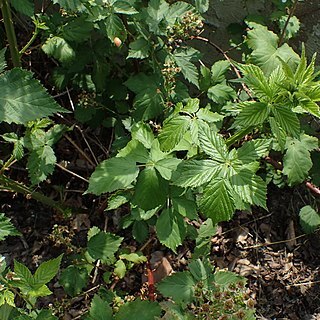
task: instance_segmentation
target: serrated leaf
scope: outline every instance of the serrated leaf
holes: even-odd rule
[[[212,84],[217,84],[223,82],[225,79],[225,75],[228,70],[230,66],[230,64],[229,62],[225,60],[221,60],[214,63],[211,68],[211,74],[212,74],[211,78]]]
[[[139,173],[132,202],[137,205],[144,210],[149,210],[157,207],[164,204],[166,200],[168,191],[168,181],[164,180],[160,175],[155,169],[154,167],[147,167]]]
[[[118,257],[121,259],[123,259],[132,262],[136,264],[142,263],[147,261],[147,258],[144,256],[140,254],[135,253],[131,253],[129,254],[122,254]]]
[[[25,124],[29,121],[36,120],[36,119],[49,116],[57,112],[65,112],[66,110],[59,106],[41,85],[38,81],[32,78],[33,74],[31,72],[21,69],[15,68],[0,75],[0,121],[4,121],[8,123]]]
[[[172,198],[172,205],[174,210],[181,215],[188,218],[189,219],[194,220],[192,219],[197,219],[198,215],[197,214],[197,208],[194,199],[191,200],[181,196],[180,198],[176,197]]]
[[[183,187],[194,187],[194,188],[209,182],[214,177],[218,175],[222,168],[218,163],[212,160],[187,160],[178,165],[177,170],[173,173],[172,180],[175,185]]]
[[[36,319],[37,320],[58,320],[58,318],[52,314],[52,311],[47,309],[42,309],[38,315]]]
[[[63,255],[61,253],[61,255],[54,259],[49,260],[40,264],[40,265],[37,269],[34,275],[34,286],[35,288],[39,288],[53,279],[56,275],[60,267],[61,260]]]
[[[10,0],[10,5],[17,11],[29,17],[32,17],[34,14],[34,5],[33,1],[29,0]]]
[[[224,83],[219,83],[209,88],[207,94],[209,99],[213,101],[218,104],[223,104],[227,101],[236,99],[236,94],[234,90],[231,87]]]
[[[115,14],[110,14],[105,21],[105,27],[106,33],[109,39],[113,42],[115,37],[117,37],[121,39],[123,41],[125,40],[127,35],[125,27],[120,17]]]
[[[132,140],[128,142],[128,143],[125,147],[118,152],[117,157],[124,158],[131,161],[140,163],[144,163],[148,162],[149,158],[149,153],[145,146],[137,140]]]
[[[119,237],[113,234],[106,232],[102,232],[102,231],[90,238],[88,242],[87,248],[89,253],[91,257],[97,260],[97,259],[101,259],[103,262],[108,263],[114,259],[114,255],[117,251],[120,246],[123,239],[123,237]]]
[[[224,116],[219,114],[220,113],[210,111],[210,108],[201,108],[197,113],[197,118],[198,118],[204,121],[209,123],[218,122],[223,120]]]
[[[4,213],[0,213],[0,241],[4,240],[7,236],[17,236],[21,235],[20,232],[18,232],[14,226],[10,221],[10,219],[6,217]]]
[[[65,25],[63,26],[62,31],[63,38],[67,41],[71,41],[79,43],[83,42],[89,38],[90,34],[93,29],[93,23],[88,21],[86,21],[86,16],[80,16],[70,21]]]
[[[10,306],[15,307],[15,303],[14,300],[15,296],[14,293],[7,289],[0,291],[0,306],[5,305],[3,304],[8,304]],[[3,314],[1,310],[0,311],[0,316],[3,316]],[[4,318],[7,319],[9,318]]]
[[[56,161],[56,157],[52,148],[48,145],[44,145],[44,146],[31,152],[29,156],[27,164],[27,168],[29,172],[29,176],[32,184],[34,185],[39,183],[45,180],[47,176],[53,173]]]
[[[108,211],[110,210],[114,210],[118,208],[122,205],[126,203],[130,200],[130,196],[128,193],[124,192],[120,192],[118,193],[112,194],[108,199],[108,206],[106,210]]]
[[[126,273],[126,268],[125,264],[122,260],[118,260],[115,264],[114,273],[119,279],[123,279]]]
[[[204,192],[200,199],[199,203],[201,211],[208,217],[212,219],[213,223],[217,223],[222,221],[226,221],[230,220],[233,215],[236,208],[235,203],[233,191],[229,181],[225,179],[221,178],[214,178],[208,186],[204,188]]]
[[[186,233],[186,226],[185,228],[183,217],[175,212],[172,208],[164,209],[158,219],[157,218],[156,229],[157,235],[160,242],[175,252],[176,250],[177,246],[181,245]]]
[[[226,145],[223,139],[217,132],[213,132],[208,125],[203,123],[202,125],[201,123],[200,129],[198,134],[200,146],[203,151],[213,160],[217,162],[224,163],[226,159],[228,154],[228,150]]]
[[[89,277],[87,270],[84,268],[78,267],[75,265],[71,265],[62,271],[59,282],[63,287],[65,291],[69,296],[73,297],[81,293],[82,289],[87,285]]]
[[[235,121],[234,126],[248,127],[253,125],[257,125],[261,124],[268,118],[270,111],[268,107],[268,104],[261,102],[252,101],[248,101],[241,104],[242,109],[239,114],[236,118]]]
[[[157,35],[163,35],[165,27],[163,25],[163,21],[166,16],[169,9],[169,5],[166,1],[162,0],[152,0],[148,2],[147,13],[148,15],[146,19],[146,22],[149,26],[149,30]]]
[[[5,57],[6,49],[7,48],[4,48],[0,50],[0,73],[2,73],[5,69],[7,65]]]
[[[173,57],[175,62],[179,68],[180,68],[183,75],[189,82],[193,84],[198,88],[199,88],[199,79],[198,81],[199,75],[198,70],[196,66],[191,62],[189,56],[182,53],[182,52],[178,54],[175,54]]]
[[[279,25],[282,33],[284,28],[285,28],[285,35],[284,33],[285,39],[290,39],[295,36],[298,32],[300,28],[300,23],[299,19],[295,16],[290,16],[289,21],[290,22],[287,22],[288,18],[288,15],[285,15],[279,18]]]
[[[112,309],[107,301],[102,300],[97,294],[95,294],[92,300],[90,309],[89,314],[89,320],[111,320],[113,319],[113,315]]]
[[[113,4],[113,8],[116,13],[131,15],[138,13],[138,12],[130,3],[126,1],[121,1],[121,0],[119,1],[115,1]]]
[[[243,164],[247,164],[259,159],[268,155],[271,142],[269,139],[257,139],[245,143],[239,148],[237,150],[237,157]]]
[[[289,107],[283,106],[275,106],[272,111],[274,115],[276,121],[281,127],[285,132],[293,136],[294,137],[298,137],[300,133],[300,124],[299,120],[297,116]]]
[[[131,129],[131,133],[132,139],[135,139],[142,143],[146,148],[150,149],[152,144],[154,140],[154,135],[150,127],[150,126],[145,123],[141,122],[137,122],[139,123],[134,124]]]
[[[172,175],[175,170],[176,170],[178,165],[180,164],[182,160],[175,158],[166,158],[160,160],[155,163],[155,167],[162,177],[166,180],[171,180]]]
[[[114,191],[118,189],[123,189],[129,186],[137,177],[139,173],[139,170],[135,162],[129,159],[123,158],[111,158],[100,163],[96,168],[89,180],[89,185],[87,193],[92,193],[98,195],[103,193],[110,192]]]
[[[144,221],[134,221],[133,225],[132,232],[134,239],[141,243],[142,243],[147,239],[149,232],[149,228],[148,224]]]
[[[305,206],[300,210],[299,215],[300,219],[300,223],[305,233],[309,234],[315,231],[320,225],[320,215],[310,206]]]
[[[211,276],[213,269],[212,267],[206,260],[202,261],[199,259],[191,261],[188,266],[191,274],[196,281],[200,281],[205,282],[207,279],[208,281],[210,276]]]
[[[126,303],[120,307],[119,311],[115,316],[115,320],[126,320],[130,319],[149,320],[153,320],[157,317],[159,317],[161,313],[161,309],[160,305],[156,302],[149,301],[145,300],[143,301],[139,299],[134,300],[136,301]]]
[[[42,50],[48,55],[53,57],[59,61],[63,63],[69,62],[74,59],[76,55],[74,50],[66,40],[60,37],[56,36],[55,36],[51,38],[48,38],[44,44],[42,46]]]
[[[242,277],[233,272],[227,271],[217,271],[214,275],[214,283],[221,286],[225,288],[229,286],[232,283],[236,283],[240,281],[245,282],[245,278]]]
[[[15,260],[14,261],[14,271],[16,275],[16,276],[19,280],[16,283],[17,287],[24,291],[25,292],[27,292],[32,289],[34,283],[34,279],[32,274],[31,272],[26,266],[19,262]]]
[[[165,121],[162,129],[158,137],[160,144],[162,150],[167,151],[171,150],[181,141],[183,137],[190,125],[191,119],[190,117],[186,116],[179,116],[171,118],[169,120]]]
[[[197,239],[211,238],[212,237],[216,234],[217,230],[217,228],[215,224],[214,226],[212,219],[209,218],[203,222],[198,230],[198,235]]]
[[[160,292],[160,293],[166,297],[171,297],[174,301],[178,302],[191,303],[194,299],[194,290],[196,284],[190,273],[185,271],[186,272],[179,272],[167,277],[158,284],[157,288]]]
[[[299,183],[303,182],[307,178],[309,170],[311,169],[312,165],[310,154],[310,150],[317,147],[317,139],[313,137],[307,136],[305,137],[302,135],[301,141],[297,139],[293,138],[287,138],[286,147],[287,150],[284,156],[283,165],[284,165],[283,172],[288,178],[288,182],[289,186]]]
[[[82,2],[84,2],[81,0],[53,0],[53,3],[57,3],[62,7],[67,10],[76,11],[80,11],[84,9],[86,9],[85,8]]]
[[[129,52],[127,58],[128,59],[130,58],[143,59],[147,58],[149,56],[151,47],[149,42],[145,39],[141,37],[130,43],[129,48]]]

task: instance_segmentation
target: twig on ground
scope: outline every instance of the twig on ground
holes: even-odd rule
[[[67,172],[72,175],[86,182],[86,183],[90,183],[88,182],[90,181],[81,176],[71,171],[58,163],[56,163],[56,166],[63,170],[63,171]]]

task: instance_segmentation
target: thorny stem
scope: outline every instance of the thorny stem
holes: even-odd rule
[[[284,26],[278,43],[278,47],[280,47],[282,45],[285,35],[286,30],[288,26],[289,22],[293,15],[295,11],[298,1],[299,0],[295,0],[295,1],[291,9],[290,11],[289,9],[289,14]]]
[[[18,49],[16,36],[13,24],[10,6],[8,0],[0,0],[0,6],[5,27],[6,34],[9,45],[10,52],[13,66],[16,67],[21,67],[20,55]]]
[[[54,200],[50,198],[39,192],[34,191],[26,186],[11,179],[2,174],[0,174],[0,188],[5,188],[11,191],[23,194],[23,195],[28,196],[44,204],[57,210],[62,213],[64,213],[65,209],[61,203]]]

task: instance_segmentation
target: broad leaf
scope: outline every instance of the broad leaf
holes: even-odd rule
[[[289,107],[281,106],[275,106],[272,110],[276,121],[281,127],[284,131],[294,137],[298,137],[300,133],[300,124],[299,120],[297,116]]]
[[[6,217],[4,213],[0,213],[0,241],[4,240],[7,236],[18,236],[20,235],[20,231],[19,233],[14,226],[10,221],[10,219]]]
[[[69,296],[73,297],[79,294],[82,290],[87,284],[89,278],[88,271],[84,268],[79,267],[75,265],[71,265],[62,271],[59,282],[63,287],[65,291]]]
[[[183,218],[180,214],[176,213],[172,208],[163,210],[161,214],[157,220],[156,226],[156,230],[159,241],[166,246],[175,252],[177,247],[177,246],[181,245],[186,233],[186,229]]]
[[[157,288],[160,292],[160,293],[166,297],[170,297],[176,302],[180,302],[189,303],[193,301],[194,297],[194,289],[196,284],[190,273],[185,271],[186,272],[179,272],[167,277],[158,284]]]
[[[74,50],[68,42],[63,38],[56,36],[55,36],[51,38],[48,38],[44,44],[42,46],[42,50],[48,55],[53,57],[59,61],[63,63],[65,63],[69,62],[74,59],[76,54]]]
[[[211,80],[213,84],[217,84],[223,82],[225,79],[225,75],[229,68],[230,68],[230,64],[229,62],[225,60],[221,60],[214,63],[211,68]]]
[[[139,123],[134,124],[131,129],[131,133],[132,139],[135,139],[142,143],[146,148],[150,149],[153,141],[154,141],[154,135],[149,125],[145,123],[141,122],[137,122]]]
[[[32,73],[28,71],[16,68],[5,73],[0,76],[0,121],[4,121],[8,123],[25,124],[29,121],[36,120],[36,119],[49,116],[57,112],[65,112],[66,110],[60,107],[41,85],[38,81],[32,78]]]
[[[209,88],[207,94],[209,99],[213,101],[218,104],[223,104],[227,101],[229,100],[233,100],[236,98],[236,94],[234,90],[231,87],[224,83],[219,83]]]
[[[150,46],[150,42],[149,42],[145,39],[141,37],[130,43],[129,48],[129,52],[127,58],[127,59],[131,58],[142,59],[146,58],[149,56],[151,47]]]
[[[220,167],[218,163],[212,160],[189,160],[181,162],[177,168],[177,169],[173,174],[172,180],[175,185],[183,187],[197,187],[206,183],[210,182],[212,178],[218,175],[222,168]]]
[[[123,42],[126,38],[126,36],[127,36],[125,27],[121,19],[117,15],[112,13],[112,14],[109,15],[105,21],[105,27],[106,33],[109,39],[113,42],[116,37],[120,38]]]
[[[189,126],[190,126],[191,118],[187,116],[178,116],[176,117],[170,118],[169,120],[165,121],[162,129],[158,137],[160,143],[161,149],[167,151],[171,150],[181,141]]]
[[[34,286],[36,287],[40,287],[45,284],[52,280],[56,275],[59,269],[61,261],[63,255],[61,253],[61,255],[54,259],[49,260],[40,264],[40,265],[37,269],[34,275]]]
[[[308,234],[309,234],[315,231],[320,225],[320,215],[310,206],[304,206],[300,211],[299,215],[300,219],[300,223],[304,231]]]
[[[149,301],[145,300],[143,301],[139,299],[136,299],[136,300],[132,302],[128,302],[121,306],[118,313],[116,314],[115,319],[116,320],[126,320],[130,319],[149,320],[153,320],[157,318],[155,317],[160,317],[161,312],[161,308],[159,304],[156,302]]]
[[[129,15],[132,15],[138,13],[138,12],[129,2],[125,1],[118,0],[114,2],[113,7],[114,11],[117,13]]]
[[[137,177],[139,173],[139,170],[135,162],[129,159],[116,157],[104,161],[99,164],[91,176],[89,181],[89,185],[87,193],[92,193],[98,195],[103,193],[110,192],[114,191],[118,189],[123,189],[129,186]]]
[[[166,16],[169,9],[169,5],[166,1],[162,0],[152,0],[148,2],[147,15],[146,22],[149,26],[149,30],[157,35],[163,35],[165,32],[165,28],[162,23]]]
[[[164,204],[166,200],[168,191],[168,182],[161,177],[154,167],[147,167],[139,173],[139,174],[135,188],[135,191],[132,202],[137,205],[144,210],[149,210],[157,207]]]
[[[179,52],[181,53],[178,53],[173,56],[176,64],[180,68],[183,75],[189,82],[195,85],[199,88],[199,83],[198,79],[199,75],[197,67],[190,61],[190,56],[187,55],[189,54],[184,54],[184,52]]]
[[[114,260],[114,255],[117,251],[120,246],[123,239],[123,238],[107,232],[102,232],[102,231],[90,238],[88,242],[87,249],[88,247],[88,252],[92,258],[97,259],[95,260],[100,259],[105,263],[109,263]]]
[[[19,280],[16,283],[17,287],[21,289],[22,291],[26,292],[30,291],[33,287],[34,281],[33,276],[30,270],[24,265],[15,260],[14,261],[14,271],[16,276]]]
[[[177,169],[177,166],[183,161],[174,157],[172,158],[168,158],[162,159],[158,161],[155,163],[155,167],[162,177],[166,180],[171,180],[173,172]]]
[[[119,260],[115,263],[114,267],[115,265],[114,271],[113,271],[116,276],[120,279],[123,279],[125,275],[127,270],[126,269],[125,263],[121,260]]]
[[[90,309],[89,314],[88,320],[112,320],[113,318],[113,313],[112,309],[107,301],[102,300],[97,294],[95,294],[92,300]]]
[[[93,28],[93,24],[91,22],[87,21],[86,20],[86,16],[80,16],[70,21],[65,25],[64,25],[62,30],[63,38],[67,41],[71,41],[80,43],[84,41],[90,37],[90,34]]]
[[[206,216],[212,219],[213,223],[217,223],[222,221],[226,221],[230,220],[233,215],[236,208],[234,201],[234,196],[233,192],[232,187],[228,180],[220,178],[214,178],[211,182],[204,190],[203,194],[199,201],[200,209]]]
[[[132,140],[128,142],[128,143],[125,147],[118,152],[117,157],[124,158],[133,162],[144,163],[148,162],[149,158],[149,153],[145,146],[137,140]]]
[[[30,0],[10,0],[10,5],[17,11],[29,17],[32,17],[34,14],[34,2]]]
[[[269,139],[257,139],[245,143],[238,149],[237,150],[237,157],[243,164],[247,164],[257,160],[268,155],[271,142]]]

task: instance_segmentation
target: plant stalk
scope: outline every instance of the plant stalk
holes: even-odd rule
[[[11,191],[15,192],[20,193],[26,196],[29,196],[35,200],[40,202],[59,211],[59,212],[64,213],[65,209],[63,205],[57,201],[54,200],[39,192],[34,191],[26,186],[13,180],[9,178],[4,175],[0,175],[0,187],[3,187]]]
[[[16,36],[13,23],[10,6],[8,0],[0,0],[0,6],[4,23],[8,42],[13,66],[16,67],[21,67],[21,63],[20,56],[18,48]]]

